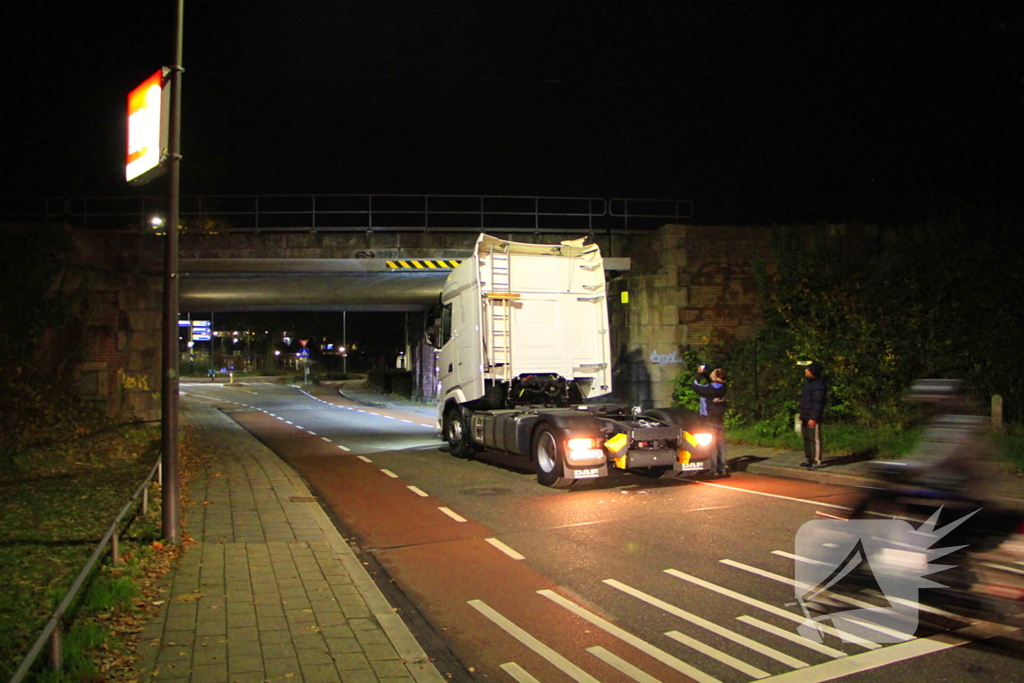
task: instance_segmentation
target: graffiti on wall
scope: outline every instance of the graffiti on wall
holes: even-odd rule
[[[129,375],[122,369],[118,369],[119,382],[122,388],[128,390],[134,390],[149,391],[148,375],[144,374]]]

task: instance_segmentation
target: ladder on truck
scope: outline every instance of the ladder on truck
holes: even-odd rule
[[[490,271],[490,291],[486,294],[490,332],[489,337],[489,365],[493,378],[511,381],[512,364],[511,333],[511,323],[512,301],[520,296],[511,292],[510,257],[509,250],[510,246],[506,243],[488,245],[488,260]]]

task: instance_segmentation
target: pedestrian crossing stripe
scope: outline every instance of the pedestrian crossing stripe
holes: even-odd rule
[[[462,262],[458,260],[403,260],[401,261],[386,261],[386,264],[389,269],[453,269]]]

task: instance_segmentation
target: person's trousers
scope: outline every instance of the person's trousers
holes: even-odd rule
[[[726,446],[724,438],[724,429],[722,425],[705,423],[704,427],[713,434],[713,440],[711,454],[711,471],[717,474],[725,474],[727,469],[726,454]]]
[[[809,426],[807,420],[801,420],[801,432],[803,440],[805,458],[807,462],[816,465],[821,465],[822,450],[821,425],[819,421],[815,426]]]

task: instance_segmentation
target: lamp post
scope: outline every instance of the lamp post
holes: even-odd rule
[[[167,160],[169,173],[168,194],[168,216],[165,239],[163,318],[164,331],[161,403],[162,419],[161,451],[162,467],[162,526],[164,538],[175,545],[181,542],[180,515],[180,476],[178,452],[178,404],[179,392],[178,369],[178,304],[179,298],[178,275],[178,243],[180,176],[180,130],[184,0],[177,0],[174,29],[174,56],[170,71],[170,103]]]

